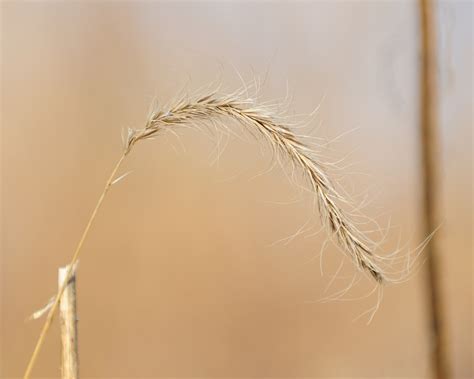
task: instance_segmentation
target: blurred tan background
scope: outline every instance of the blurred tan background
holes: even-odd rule
[[[321,102],[312,135],[330,140],[343,135],[330,146],[335,158],[347,156],[342,173],[351,194],[367,194],[371,201],[365,212],[383,225],[392,224],[385,247],[388,252],[405,243],[412,249],[425,237],[420,234],[420,179],[417,98],[418,37],[416,1],[310,2],[76,2],[2,2],[1,217],[1,377],[21,377],[43,321],[24,321],[55,292],[58,267],[67,263],[112,166],[121,153],[121,128],[142,126],[154,95],[164,105],[184,87],[192,91],[220,77],[225,91],[241,87],[240,75],[247,79],[268,74],[262,93],[263,99],[284,99],[288,87],[293,98],[289,108],[293,113],[309,113]],[[311,199],[293,186],[279,167],[259,177],[272,163],[271,153],[254,142],[231,138],[218,163],[212,164],[216,143],[203,133],[183,129],[180,140],[163,138],[138,145],[121,172],[134,172],[112,189],[85,244],[79,271],[78,294],[81,372],[84,378],[201,377],[429,378],[429,339],[423,269],[407,283],[386,288],[383,301],[370,326],[366,318],[354,319],[375,304],[375,296],[355,301],[322,303],[318,300],[345,287],[354,270],[349,263],[325,294],[342,256],[332,245],[325,250],[321,277],[318,254],[326,236],[310,234],[318,229],[318,216],[311,212]],[[472,27],[473,5],[469,2],[441,2],[437,8],[439,29],[442,151],[440,157],[442,229],[442,280],[452,372],[455,378],[472,378]],[[34,372],[37,377],[59,377],[59,337],[54,323]],[[296,231],[309,220],[314,221],[313,229],[288,243],[273,244]],[[372,283],[365,281],[347,295],[354,297],[366,293]]]

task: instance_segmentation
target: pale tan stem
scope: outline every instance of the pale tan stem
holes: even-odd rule
[[[77,267],[74,267],[73,271],[60,300],[59,310],[59,314],[61,337],[61,375],[62,379],[79,379],[79,373],[78,339],[77,324],[76,293],[76,277]],[[60,289],[66,278],[68,270],[68,266],[59,269],[58,276],[58,285]]]
[[[66,287],[68,281],[71,275],[74,264],[77,262],[81,249],[91,227],[99,209],[100,208],[105,197],[112,184],[114,178],[117,172],[126,156],[126,154],[123,154],[115,166],[109,178],[106,183],[103,191],[96,205],[86,226],[77,246],[70,263],[62,285],[59,290],[54,302],[48,314],[35,347],[24,374],[24,379],[30,378],[31,373],[39,353],[44,342],[45,337],[50,327],[61,297]]]

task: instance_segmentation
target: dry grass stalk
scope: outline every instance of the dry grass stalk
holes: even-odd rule
[[[125,157],[123,154],[112,171],[112,172],[95,207],[85,228],[68,267],[64,280],[61,286],[47,315],[46,320],[41,331],[34,350],[29,361],[23,377],[26,379],[30,378],[34,365],[44,342],[44,340],[53,320],[55,312],[59,304],[61,298],[66,288],[68,282],[73,272],[73,268],[77,262],[84,242],[99,210],[107,193],[111,187],[113,180]]]
[[[385,259],[376,255],[373,251],[377,245],[364,235],[350,219],[338,204],[346,201],[335,189],[322,164],[318,162],[313,151],[298,138],[290,129],[269,107],[259,106],[253,99],[243,96],[246,90],[231,95],[221,96],[215,92],[199,97],[194,101],[183,98],[166,111],[156,110],[151,112],[144,128],[135,130],[130,128],[124,142],[124,151],[107,182],[74,253],[63,283],[49,312],[36,346],[26,370],[24,378],[29,378],[36,359],[52,321],[54,314],[71,274],[71,267],[76,263],[83,244],[98,211],[107,193],[113,184],[121,178],[113,180],[117,172],[126,157],[138,142],[154,137],[162,131],[169,130],[181,125],[215,122],[224,117],[230,117],[252,132],[257,132],[265,138],[278,154],[286,158],[304,175],[317,199],[322,221],[326,224],[330,232],[344,252],[354,261],[359,269],[368,273],[379,285],[388,279],[379,264]]]
[[[59,313],[61,337],[61,345],[62,349],[61,358],[61,377],[64,379],[79,379],[79,373],[78,341],[77,322],[76,295],[76,278],[77,266],[73,272],[61,297],[59,308]],[[68,269],[67,267],[59,268],[58,275],[58,289],[62,286],[66,277]]]

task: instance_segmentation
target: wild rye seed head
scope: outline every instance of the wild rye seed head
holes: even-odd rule
[[[318,206],[322,221],[328,228],[330,232],[344,252],[352,258],[358,268],[370,274],[380,284],[386,279],[383,271],[377,264],[378,258],[369,247],[371,241],[359,231],[355,225],[336,202],[345,200],[338,193],[329,178],[323,165],[316,160],[310,148],[303,143],[287,126],[277,121],[277,117],[272,115],[266,108],[260,107],[251,99],[241,99],[238,94],[224,96],[220,96],[213,92],[194,101],[182,99],[172,106],[168,111],[156,110],[152,112],[143,129],[134,130],[130,129],[125,144],[125,154],[129,153],[137,142],[155,136],[159,131],[181,125],[215,120],[221,117],[229,117],[235,119],[239,124],[260,133],[264,138],[275,150],[281,153],[299,169],[308,181],[312,191],[318,199]]]

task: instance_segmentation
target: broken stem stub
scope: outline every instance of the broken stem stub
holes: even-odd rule
[[[61,379],[78,379],[79,377],[78,339],[77,322],[76,293],[76,266],[75,264],[66,287],[60,299],[59,310],[59,315],[61,335]],[[67,275],[68,265],[59,269],[58,276],[59,289],[63,283]]]

